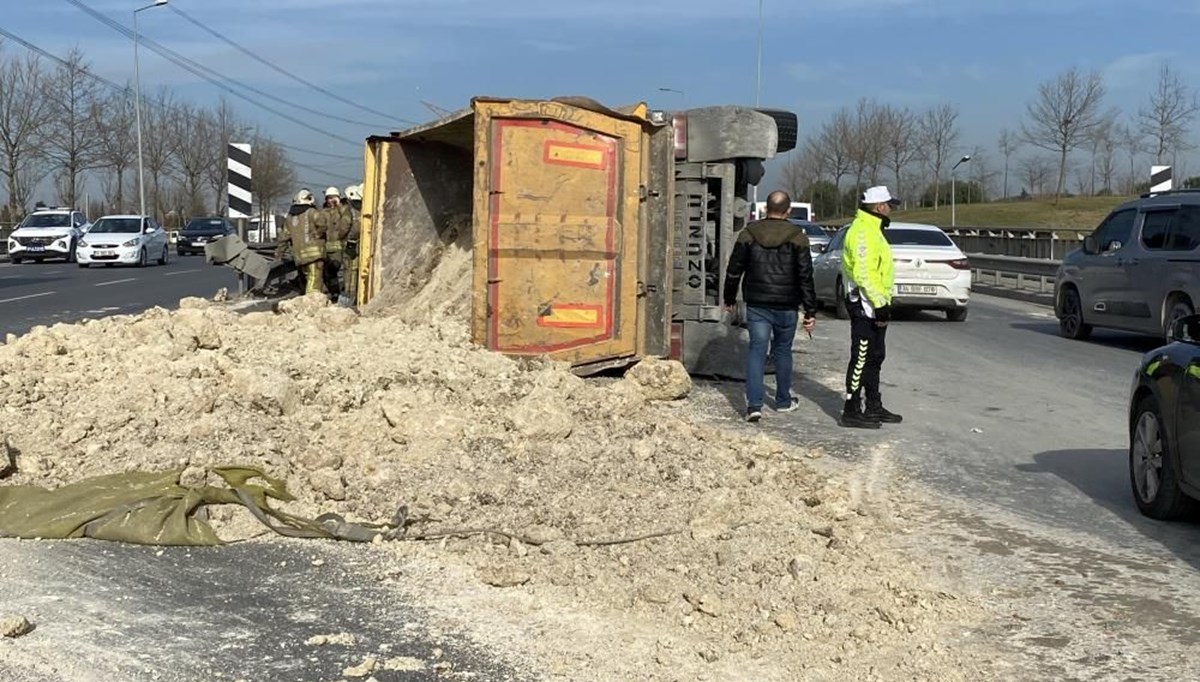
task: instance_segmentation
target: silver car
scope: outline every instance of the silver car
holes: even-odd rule
[[[1086,339],[1094,328],[1108,328],[1168,337],[1174,321],[1193,314],[1200,299],[1200,191],[1178,190],[1146,195],[1117,207],[1085,240],[1082,248],[1070,252],[1063,260],[1057,274],[1055,289],[1055,307],[1062,337]]]
[[[810,251],[815,256],[820,253],[824,253],[827,248],[831,238],[829,234],[819,225],[809,221],[794,219],[789,219],[790,222],[804,230],[810,241]]]

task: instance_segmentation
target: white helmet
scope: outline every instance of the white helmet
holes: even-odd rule
[[[345,190],[345,196],[347,200],[354,201],[361,201],[362,199],[361,190],[359,185],[353,185],[347,187]]]
[[[315,205],[315,200],[311,191],[306,188],[303,188],[294,197],[293,203],[299,205]]]
[[[341,198],[341,196],[338,188],[333,186],[329,186],[326,190],[324,194],[325,198],[334,197]]]

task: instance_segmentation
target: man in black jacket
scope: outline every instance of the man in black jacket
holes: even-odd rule
[[[814,328],[817,305],[809,240],[804,230],[788,221],[791,201],[787,192],[775,191],[766,200],[766,218],[750,224],[739,234],[730,257],[724,288],[724,300],[727,310],[733,310],[740,284],[747,307],[747,321],[750,337],[746,374],[747,420],[754,423],[761,419],[764,396],[764,374],[769,345],[773,345],[773,356],[776,373],[776,410],[782,412],[794,411],[798,403],[791,393],[792,367],[792,347],[797,326],[799,307],[804,309],[803,327],[808,333]]]

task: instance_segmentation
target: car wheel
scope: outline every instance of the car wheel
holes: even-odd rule
[[[22,259],[18,257],[10,257],[10,262],[15,265],[18,265],[22,263]]]
[[[1163,427],[1163,422],[1157,400],[1153,395],[1146,395],[1137,402],[1131,428],[1129,457],[1130,479],[1133,494],[1140,512],[1149,517],[1160,520],[1170,520],[1180,518],[1191,513],[1197,504],[1180,489],[1180,478],[1171,455],[1170,441]]]
[[[168,246],[164,244],[161,257],[157,261],[158,265],[163,266],[167,264],[169,255],[169,250]]]
[[[135,267],[144,268],[147,264],[147,256],[146,249],[142,248],[139,253],[138,261]]]
[[[959,308],[954,308],[946,310],[946,316],[949,321],[957,322],[961,322],[966,320],[968,316],[968,308],[964,307]]]
[[[1167,343],[1170,343],[1171,335],[1175,322],[1182,318],[1193,314],[1193,308],[1189,300],[1183,296],[1176,295],[1168,303],[1164,327],[1164,336]]]
[[[1090,334],[1093,328],[1084,322],[1082,301],[1077,290],[1073,288],[1067,288],[1064,292],[1061,313],[1059,319],[1061,336],[1075,340],[1085,340]]]
[[[69,250],[65,259],[65,263],[72,263],[77,261],[76,253],[76,245],[73,241],[69,246]]]
[[[87,263],[78,262],[78,267],[83,268],[85,269],[89,267],[89,264]]]
[[[835,317],[838,319],[849,319],[849,313],[842,279],[840,277],[836,280],[834,293],[835,303]]]

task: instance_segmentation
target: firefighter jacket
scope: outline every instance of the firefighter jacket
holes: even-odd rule
[[[277,248],[277,255],[285,245],[290,245],[294,262],[298,265],[306,265],[322,260],[325,254],[325,235],[327,227],[327,218],[321,210],[311,206],[293,205],[285,221],[284,230]]]
[[[848,293],[857,291],[860,296],[864,297],[872,309],[891,304],[894,279],[894,266],[890,246],[883,233],[891,219],[859,209],[845,236],[842,251],[842,272]]]
[[[350,232],[352,222],[351,209],[346,203],[338,206],[321,209],[326,221],[325,250],[327,254],[339,254],[343,251],[344,243]]]

